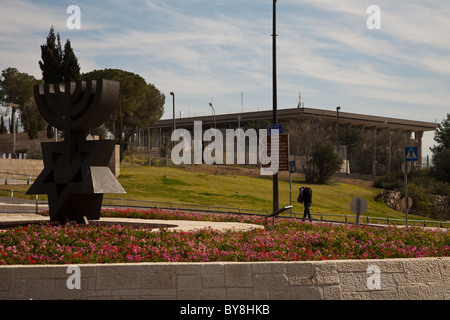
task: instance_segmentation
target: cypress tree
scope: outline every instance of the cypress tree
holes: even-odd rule
[[[65,45],[64,48],[64,52],[62,64],[62,72],[63,74],[64,82],[68,82],[77,81],[81,80],[80,67],[77,59],[71,46],[70,40],[67,40]]]
[[[51,27],[45,44],[41,46],[41,56],[42,60],[38,62],[42,72],[43,79],[45,83],[60,83],[65,82],[78,81],[81,79],[80,68],[78,61],[71,46],[71,42],[67,39],[63,49],[61,45],[59,32],[55,37],[54,28]]]
[[[39,65],[42,71],[43,79],[45,83],[58,83],[63,82],[63,77],[61,68],[62,60],[62,51],[59,34],[55,36],[53,25],[50,29],[49,34],[47,38],[46,44],[41,46],[41,55],[42,61],[39,61]]]

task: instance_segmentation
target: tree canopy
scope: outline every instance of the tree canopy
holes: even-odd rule
[[[105,79],[120,82],[118,109],[113,114],[111,120],[105,124],[108,129],[115,134],[120,144],[125,143],[124,149],[127,149],[126,142],[129,136],[134,132],[136,127],[142,128],[149,126],[161,118],[164,112],[165,96],[152,84],[147,84],[144,78],[134,73],[118,69],[105,69],[101,70],[95,70],[81,75],[82,81]],[[124,140],[122,143],[122,132],[124,136]]]
[[[163,113],[163,108],[165,101],[165,97],[153,84],[147,84],[145,80],[139,75],[118,69],[106,69],[102,70],[95,70],[82,75],[82,80],[94,80],[105,79],[120,82],[119,99],[119,104],[122,120],[124,125],[130,127],[145,127],[160,119]],[[118,109],[113,116],[114,120],[119,120]]]
[[[450,123],[450,114],[447,114],[447,119],[444,119],[436,130],[434,139],[438,144],[430,150],[433,152],[433,173],[435,177],[442,181],[450,182]]]
[[[29,99],[33,97],[33,87],[38,81],[32,76],[26,73],[21,73],[15,68],[10,67],[4,70],[3,69],[0,79],[0,101],[6,103],[12,103],[20,105],[18,106],[23,106]]]
[[[80,68],[77,59],[71,46],[70,40],[66,40],[64,48],[62,48],[59,32],[56,36],[52,27],[51,26],[46,43],[41,46],[41,61],[39,61],[39,65],[42,72],[42,76],[45,83],[60,83],[80,80]]]

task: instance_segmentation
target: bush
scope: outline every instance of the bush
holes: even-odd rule
[[[413,202],[411,209],[412,212],[417,215],[440,219],[449,215],[450,207],[442,209],[443,205],[439,205],[436,201],[434,195],[444,196],[447,197],[447,201],[450,202],[450,188],[449,183],[441,181],[431,176],[413,170],[408,177],[408,196],[412,198]],[[373,184],[374,187],[388,190],[397,190],[403,193],[404,187],[403,175],[395,174],[376,178]]]
[[[393,174],[389,175],[383,176],[375,178],[373,185],[375,188],[379,188],[389,190],[401,190],[403,186],[403,179],[400,178],[399,175]]]
[[[342,164],[342,160],[338,154],[334,151],[333,146],[329,143],[323,142],[319,142],[314,148],[313,152],[313,156],[314,162],[319,169],[318,183],[323,184],[327,183],[331,176],[339,170]]]
[[[433,205],[432,201],[431,194],[424,186],[417,185],[414,183],[408,183],[408,196],[412,198],[413,202],[411,209],[415,214],[423,216],[431,216]]]

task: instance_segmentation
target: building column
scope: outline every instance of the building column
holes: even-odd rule
[[[423,131],[419,131],[415,132],[415,137],[417,142],[418,148],[418,163],[420,168],[422,168],[422,145]]]

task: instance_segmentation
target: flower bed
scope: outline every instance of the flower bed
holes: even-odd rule
[[[436,257],[450,256],[450,233],[443,231],[433,231],[420,228],[373,227],[348,225],[334,225],[322,223],[304,223],[299,220],[276,219],[275,226],[265,229],[256,229],[245,232],[231,232],[223,233],[209,228],[192,232],[173,231],[164,228],[157,232],[152,232],[148,229],[122,226],[110,226],[92,225],[81,227],[77,225],[32,225],[15,227],[0,234],[0,265],[21,264],[71,264],[137,262],[196,262],[219,261],[294,261],[348,259],[370,259]],[[172,220],[183,219],[218,221],[232,221],[248,223],[263,224],[265,218],[233,215],[209,215],[167,210],[150,210],[146,211],[128,210],[105,210],[101,216]]]

